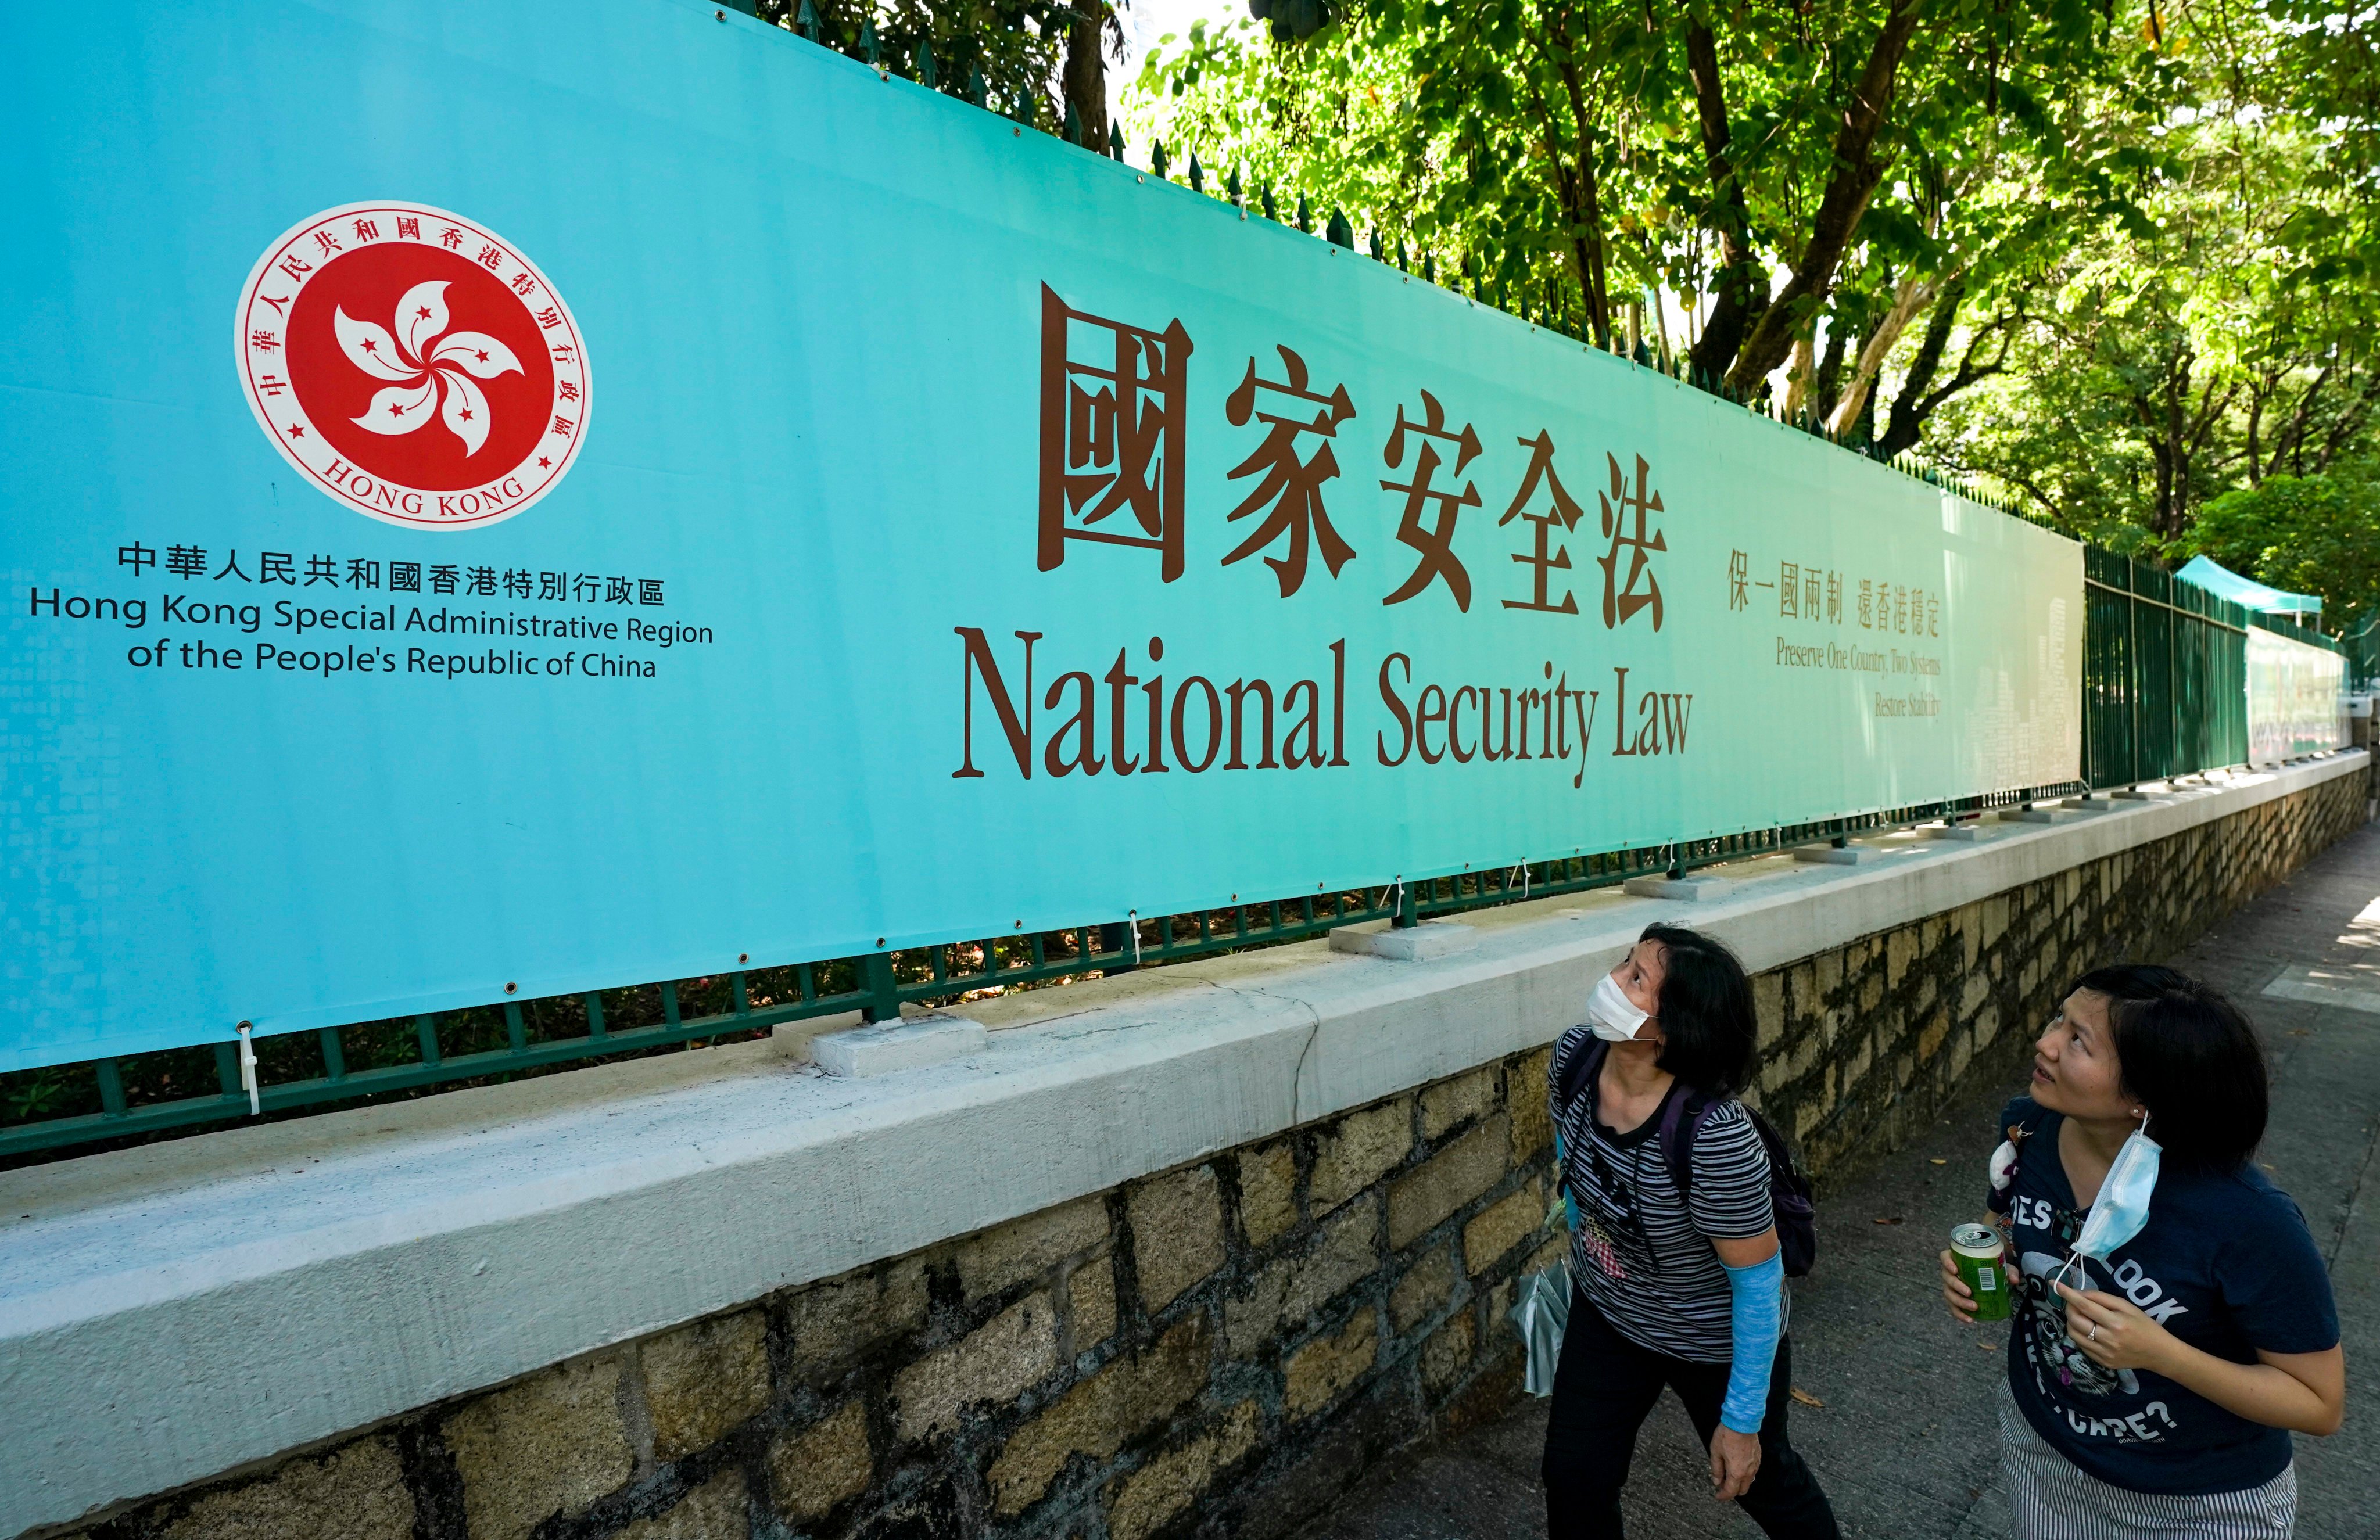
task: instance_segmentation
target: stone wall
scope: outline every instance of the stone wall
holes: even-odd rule
[[[1931,1117],[1972,1072],[2001,1079],[2025,1060],[2033,1038],[2074,976],[2100,964],[2168,957],[2366,819],[2365,778],[2353,775],[2092,862],[1757,976],[1762,1055],[1757,1103],[1798,1145],[1820,1177],[1905,1144],[1909,1128]]]
[[[83,1533],[94,1540],[785,1540],[795,1535],[921,1540],[978,1534],[1078,1540],[1287,1534],[1390,1450],[1500,1410],[1519,1389],[1518,1343],[1505,1319],[1516,1278],[1558,1255],[1541,1049],[1019,1220],[573,1361],[248,1474],[154,1501]],[[1821,1178],[1895,1146],[1972,1080],[2012,1066],[2069,976],[2100,961],[2168,954],[2364,819],[2363,778],[2348,777],[1760,975],[1763,1068],[1755,1098],[1798,1140]]]

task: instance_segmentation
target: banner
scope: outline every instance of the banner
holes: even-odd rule
[[[2250,762],[2255,765],[2276,764],[2295,757],[2349,746],[2352,735],[2344,697],[2345,660],[2342,655],[2252,624],[2246,632],[2246,679]]]
[[[577,8],[473,4],[19,12],[1,114],[14,226],[0,307],[0,391],[16,452],[0,487],[7,773],[0,1069],[487,1002],[1379,883],[2071,780],[2079,762],[2081,548],[1558,334],[704,3],[595,0]]]

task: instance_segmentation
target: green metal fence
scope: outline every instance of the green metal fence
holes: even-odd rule
[[[779,1024],[854,1012],[868,1019],[895,1018],[903,1005],[929,1006],[1201,956],[1313,938],[1339,926],[1385,919],[1404,923],[1488,906],[1614,886],[1636,876],[1670,873],[1925,820],[1964,817],[2073,791],[2063,785],[2022,789],[1735,835],[1613,853],[1579,853],[1429,879],[1051,930],[348,1025],[257,1040],[261,1105],[266,1115],[513,1077],[583,1061],[762,1035]],[[250,1114],[235,1043],[84,1062],[0,1076],[0,1163],[66,1146],[133,1140]]]
[[[2372,689],[2380,680],[2380,609],[2365,616],[2359,625],[2346,632],[2338,638],[2347,660],[2347,681],[2350,690],[2361,691]]]
[[[2245,693],[2245,638],[2251,612],[2143,562],[2086,546],[2082,722],[2084,780],[2094,789],[2114,788],[2246,762],[2249,754]]]

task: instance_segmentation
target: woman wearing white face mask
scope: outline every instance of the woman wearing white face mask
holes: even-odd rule
[[[1722,945],[1688,930],[1655,925],[1589,998],[1588,1025],[1564,1034],[1553,1052],[1550,1095],[1566,1190],[1576,1216],[1571,1258],[1574,1287],[1554,1383],[1543,1461],[1550,1540],[1620,1540],[1621,1498],[1640,1425],[1666,1387],[1676,1391],[1707,1448],[1714,1497],[1739,1504],[1770,1536],[1835,1540],[1840,1532],[1823,1490],[1785,1436],[1791,1366],[1779,1219],[1807,1268],[1807,1185],[1772,1193],[1769,1138],[1733,1093],[1747,1081],[1757,1037],[1751,991],[1740,964]]]
[[[2129,1536],[2287,1537],[2294,1528],[2296,1488],[2289,1430],[2326,1436],[2341,1425],[2344,1363],[2327,1272],[2297,1206],[2249,1159],[2265,1127],[2268,1097],[2265,1061],[2249,1022],[2227,999],[2169,968],[2130,964],[2095,970],[2076,982],[2037,1044],[2031,1090],[2001,1113],[2007,1142],[1991,1161],[1990,1207],[2006,1231],[2015,1307],[1999,1424],[2018,1540],[2125,1540]],[[1948,1250],[1942,1254],[1945,1301],[1962,1321],[1975,1304]]]

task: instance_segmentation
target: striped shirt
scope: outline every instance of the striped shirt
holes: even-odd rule
[[[1732,1098],[1717,1105],[1705,1122],[1691,1156],[1691,1204],[1681,1198],[1660,1151],[1658,1110],[1635,1129],[1618,1134],[1595,1119],[1596,1088],[1591,1079],[1581,1084],[1570,1106],[1560,1105],[1558,1088],[1572,1057],[1591,1051],[1595,1039],[1585,1027],[1574,1027],[1557,1041],[1548,1095],[1564,1148],[1563,1182],[1579,1213],[1571,1250],[1572,1274],[1597,1309],[1623,1337],[1651,1351],[1698,1363],[1731,1361],[1731,1287],[1710,1241],[1757,1237],[1774,1224],[1767,1153],[1745,1109]]]

